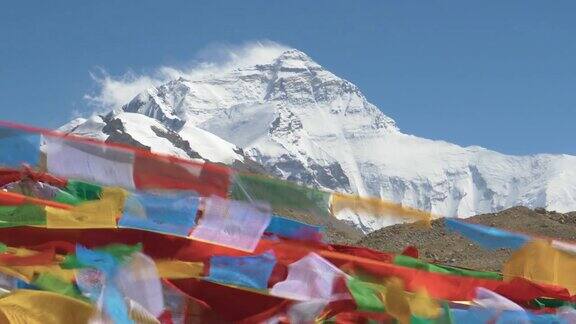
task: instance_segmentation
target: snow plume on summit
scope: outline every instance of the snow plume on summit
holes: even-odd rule
[[[140,93],[145,90],[179,78],[194,80],[212,74],[218,74],[240,68],[270,63],[284,52],[290,48],[275,42],[267,41],[257,41],[238,46],[221,44],[214,44],[200,51],[189,66],[180,67],[162,66],[149,73],[141,74],[131,71],[119,76],[112,76],[104,70],[100,69],[91,75],[98,85],[98,92],[83,96],[99,111],[109,111],[121,107]]]
[[[102,92],[93,97],[114,109],[111,113],[84,120],[75,120],[62,128],[66,131],[113,141],[120,141],[162,152],[234,165],[263,167],[265,171],[279,177],[310,186],[383,198],[448,217],[463,217],[502,210],[514,206],[541,207],[562,212],[576,210],[576,157],[567,155],[510,156],[478,147],[463,147],[442,141],[434,141],[402,133],[394,121],[368,101],[356,85],[331,73],[303,52],[274,44],[252,44],[239,49],[223,50],[215,61],[195,64],[189,68],[160,68],[154,75],[116,79],[110,78],[102,80]],[[390,224],[383,220],[345,212],[337,216],[368,232]]]

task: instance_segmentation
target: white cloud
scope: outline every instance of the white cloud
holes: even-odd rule
[[[181,77],[193,80],[202,78],[206,75],[225,72],[233,69],[261,64],[270,63],[283,52],[289,49],[289,47],[269,41],[247,43],[240,46],[218,44],[209,46],[195,55],[194,62],[187,67],[181,67],[161,66],[147,74],[137,74],[131,71],[121,76],[111,76],[103,69],[99,70],[100,75],[90,74],[97,83],[99,89],[93,94],[84,95],[91,105],[95,106],[97,111],[108,111],[118,108],[127,103],[142,91]]]

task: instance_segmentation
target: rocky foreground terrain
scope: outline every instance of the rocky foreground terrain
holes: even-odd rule
[[[412,224],[399,224],[384,228],[371,233],[360,239],[356,245],[389,252],[401,253],[406,246],[414,246],[420,251],[420,258],[430,261],[473,269],[498,271],[511,254],[511,250],[503,249],[492,251],[484,250],[470,241],[454,233],[447,232],[444,227],[443,219],[432,221],[431,229]],[[483,214],[467,218],[468,222],[497,227],[502,229],[530,234],[536,236],[547,237],[570,241],[576,241],[576,212],[565,213],[565,214],[538,209],[534,210],[524,207],[515,207],[496,213]]]

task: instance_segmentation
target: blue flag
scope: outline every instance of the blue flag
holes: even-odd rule
[[[261,255],[240,257],[218,256],[214,256],[210,258],[210,267],[208,279],[217,282],[252,288],[259,289],[266,289],[269,278],[276,263],[276,258],[271,250]]]
[[[264,232],[275,234],[279,236],[293,239],[302,240],[317,240],[321,238],[322,227],[320,226],[311,225],[293,220],[282,217],[277,215],[273,215],[270,223]]]
[[[41,135],[39,134],[26,132],[18,129],[9,128],[4,126],[0,126],[0,147],[2,148],[2,152],[0,155],[0,165],[15,167],[17,167],[25,163],[33,166],[38,165],[40,157],[40,149]]]
[[[458,233],[486,249],[492,250],[502,248],[519,249],[529,241],[530,237],[520,234],[510,232],[496,228],[477,224],[473,224],[461,221],[451,218],[446,218],[444,222],[447,229]]]
[[[195,220],[199,201],[198,197],[188,194],[182,194],[178,195],[174,194],[164,196],[140,193],[130,195],[126,200],[124,212],[118,223],[119,227],[138,229],[187,237],[195,224]]]

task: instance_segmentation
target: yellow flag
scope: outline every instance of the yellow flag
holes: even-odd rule
[[[160,277],[168,279],[176,279],[197,278],[203,275],[204,264],[201,262],[188,262],[176,260],[156,260],[155,262]]]
[[[426,290],[422,288],[412,294],[409,295],[409,301],[411,313],[417,316],[425,318],[437,318],[441,313],[441,309],[439,304],[435,300],[431,299]]]
[[[359,213],[363,213],[380,217],[396,217],[413,221],[420,221],[429,225],[433,215],[429,212],[409,207],[406,207],[396,203],[372,197],[361,197],[357,195],[353,195],[337,193],[332,193],[330,200],[330,210],[333,215],[337,214],[339,211],[347,209]]]
[[[404,286],[401,280],[397,278],[393,278],[389,280],[386,286],[386,290],[383,295],[383,299],[386,311],[393,317],[398,320],[400,324],[410,324],[411,312],[406,292],[404,290]]]
[[[0,323],[21,324],[48,324],[71,323],[87,323],[94,310],[90,304],[60,294],[43,291],[31,290],[18,290],[0,297]]]
[[[567,288],[571,294],[576,294],[576,256],[568,252],[556,249],[551,242],[538,239],[532,241],[513,253],[511,257],[506,263],[503,268],[504,280],[510,280],[516,277],[521,277],[539,283],[555,285]]]
[[[68,281],[73,281],[75,277],[73,270],[62,269],[59,265],[49,265],[45,266],[44,265],[40,266],[0,266],[0,272],[8,275],[22,280],[26,282],[31,282],[35,274],[42,273],[48,273]]]
[[[75,206],[68,210],[46,206],[46,214],[47,228],[116,228],[116,218],[120,216],[123,210],[125,200],[128,194],[125,190],[118,188],[104,187],[101,199],[91,201],[87,201]]]
[[[430,319],[438,317],[441,313],[440,305],[435,300],[431,299],[425,289],[421,289],[414,293],[405,292],[403,282],[397,278],[391,278],[385,286],[385,290],[382,294],[383,301],[385,308],[388,313],[402,324],[406,324],[410,323],[412,315]]]

